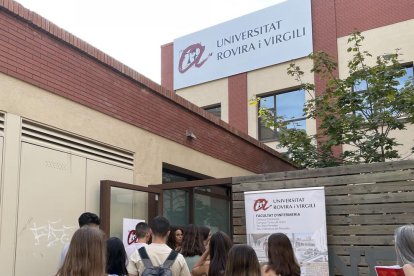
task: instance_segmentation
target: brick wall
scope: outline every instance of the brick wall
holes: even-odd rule
[[[342,37],[347,35],[355,29],[362,31],[364,31],[404,21],[414,19],[414,1],[410,0],[396,0],[392,1],[388,0],[335,0],[337,24],[337,37]]]
[[[247,136],[240,133],[215,117],[148,79],[95,48],[13,1],[0,0],[0,72],[19,79],[86,106],[201,152],[256,173],[264,172],[290,170],[294,168],[287,162],[279,158],[279,154]],[[197,140],[187,140],[184,134],[188,128],[197,136]]]
[[[312,18],[313,40],[313,48],[314,52],[322,51],[326,52],[336,60],[337,60],[337,42],[336,29],[335,6],[335,1],[319,0],[312,0]],[[315,87],[315,94],[320,96],[326,85],[325,81],[320,79],[316,74],[314,77]],[[342,152],[342,146],[337,146],[333,148],[333,152],[334,156],[339,156]],[[319,132],[321,121],[317,116],[316,121],[316,127],[318,132]],[[338,71],[334,73],[338,78]]]
[[[174,91],[173,80],[174,69],[173,64],[174,63],[173,58],[173,43],[168,43],[170,44],[163,45],[161,48],[161,85],[166,88],[172,91]]]
[[[228,91],[229,113],[229,124],[233,126],[244,133],[248,133],[248,119],[247,110],[248,106],[247,89],[247,73],[244,73],[228,77]]]

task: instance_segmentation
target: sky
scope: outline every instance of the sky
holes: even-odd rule
[[[188,0],[152,0],[146,1],[136,0],[16,0],[23,6],[39,14],[60,27],[80,38],[138,72],[156,82],[160,84],[161,74],[161,46],[171,42],[175,39],[200,30],[279,3],[284,0],[210,0],[206,1]]]

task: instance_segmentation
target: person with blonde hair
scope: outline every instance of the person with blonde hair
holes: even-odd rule
[[[261,276],[261,270],[259,262],[256,254],[254,250],[251,246],[243,244],[244,245],[234,245],[230,250],[228,254],[226,266],[224,276]]]
[[[395,234],[395,247],[397,259],[398,264],[403,267],[404,272],[406,276],[414,276],[414,225],[405,225],[396,229]]]
[[[102,231],[95,227],[83,226],[75,232],[71,240],[67,254],[62,266],[57,272],[56,276],[102,276],[106,275],[106,244],[104,234]]]

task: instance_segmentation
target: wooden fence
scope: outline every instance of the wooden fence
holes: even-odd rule
[[[330,275],[376,275],[373,269],[374,265],[386,265],[395,264],[395,254],[393,246],[394,230],[401,225],[414,223],[414,160],[394,162],[347,166],[332,168],[305,170],[266,174],[233,178],[233,238],[236,243],[246,243],[246,235],[244,201],[244,192],[251,191],[325,186],[326,209]]]

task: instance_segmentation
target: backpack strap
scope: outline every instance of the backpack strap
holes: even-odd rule
[[[171,250],[170,254],[169,255],[162,265],[163,268],[167,268],[169,269],[172,265],[176,259],[178,255],[178,252],[174,251],[176,250]]]
[[[145,267],[146,268],[152,268],[154,267],[150,259],[144,246],[143,246],[137,250],[142,260]]]

